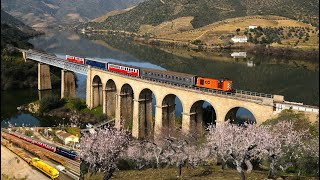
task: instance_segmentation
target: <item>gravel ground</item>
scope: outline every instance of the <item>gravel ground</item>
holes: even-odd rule
[[[1,173],[4,174],[8,175],[10,177],[21,178],[25,178],[28,180],[50,180],[50,178],[44,174],[33,167],[29,165],[22,159],[16,155],[4,146],[1,145]],[[19,158],[19,162],[18,164],[18,160]]]

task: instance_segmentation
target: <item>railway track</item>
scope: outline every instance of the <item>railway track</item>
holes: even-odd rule
[[[64,166],[69,170],[79,177],[80,175],[80,161],[78,161],[72,160],[68,158],[53,152],[28,142],[16,137],[9,134],[3,131],[0,131],[3,133],[8,137],[13,140],[17,142],[23,142],[23,144],[27,144],[35,150],[39,151],[39,150],[47,157],[49,156],[58,157],[58,158],[63,160],[64,162],[64,164],[61,164]],[[49,157],[49,158],[54,160],[54,159]],[[54,161],[58,162],[57,160]],[[60,161],[59,163],[61,163]]]

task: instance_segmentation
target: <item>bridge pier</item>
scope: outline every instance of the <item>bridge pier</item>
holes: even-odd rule
[[[40,63],[38,63],[38,90],[47,90],[52,89],[51,82],[50,72],[50,68],[49,65]]]
[[[103,98],[102,91],[102,85],[97,83],[92,85],[93,97],[92,107],[90,108],[95,108],[103,104],[102,99]]]
[[[121,109],[121,100],[120,93],[117,93],[116,98],[116,105],[115,118],[116,116],[115,121],[115,127],[118,129],[122,128],[121,127],[121,122],[122,118],[120,113]]]
[[[197,108],[195,112],[191,112],[190,115],[190,120],[191,118],[190,123],[191,121],[190,125],[190,129],[193,130],[189,133],[192,133],[198,136],[202,136],[203,132],[204,134],[204,130],[203,123],[204,125],[203,118],[203,109],[201,108]]]
[[[61,98],[68,97],[76,97],[75,77],[75,75],[72,71],[62,70],[61,71]]]
[[[120,115],[121,119],[123,122],[123,128],[128,129],[132,129],[133,123],[133,95],[129,93],[123,93],[121,94],[120,95]]]
[[[139,99],[137,102],[135,99],[134,103],[134,107],[133,128],[133,136],[137,138],[142,138],[151,139],[152,141],[153,137],[154,133],[153,134],[154,129],[152,113],[152,94],[150,94],[150,97],[143,99]]]
[[[156,105],[155,120],[154,135],[155,142],[158,139],[160,139],[162,135],[163,121],[162,122],[163,117],[162,110],[162,106],[160,105]]]
[[[134,100],[133,107],[133,118],[132,135],[133,137],[138,139],[142,138],[143,135],[141,133],[141,128],[142,128],[139,121],[140,119],[140,114],[141,110],[139,105],[139,101],[138,100]]]
[[[189,134],[191,131],[191,123],[192,125],[191,118],[191,114],[187,113],[182,113],[182,133],[185,134]]]
[[[41,90],[43,91],[38,91],[38,96],[40,101],[41,100],[45,97],[48,96],[52,96],[52,90]]]
[[[116,93],[116,89],[110,88],[106,89],[104,91],[103,110],[103,113],[107,115],[108,118],[113,118],[115,117],[116,105],[116,98],[117,94]]]

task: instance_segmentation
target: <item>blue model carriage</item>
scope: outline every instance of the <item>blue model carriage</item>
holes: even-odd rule
[[[64,156],[69,158],[72,159],[76,159],[76,158],[78,155],[76,152],[65,149],[60,147],[56,147],[56,153],[57,153]]]
[[[93,67],[102,69],[106,69],[106,63],[96,61],[96,60],[85,58],[85,64],[88,65],[92,66]]]

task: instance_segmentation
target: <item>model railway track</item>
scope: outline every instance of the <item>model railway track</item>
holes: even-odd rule
[[[23,148],[27,148],[26,150],[31,152],[32,153],[37,152],[36,156],[37,155],[38,156],[39,152],[49,158],[54,160],[54,161],[58,162],[73,172],[78,176],[80,176],[80,162],[72,160],[68,158],[53,152],[43,148],[37,146],[33,144],[16,137],[9,134],[3,131],[2,132],[3,133],[2,135],[4,138],[17,144]]]
[[[50,176],[51,179],[55,179],[59,177],[59,174],[58,170],[45,163],[39,159],[31,156],[26,152],[22,151],[18,148],[13,147],[11,142],[1,137],[1,144],[11,151],[26,162],[31,166],[35,167],[35,168],[48,176]]]

